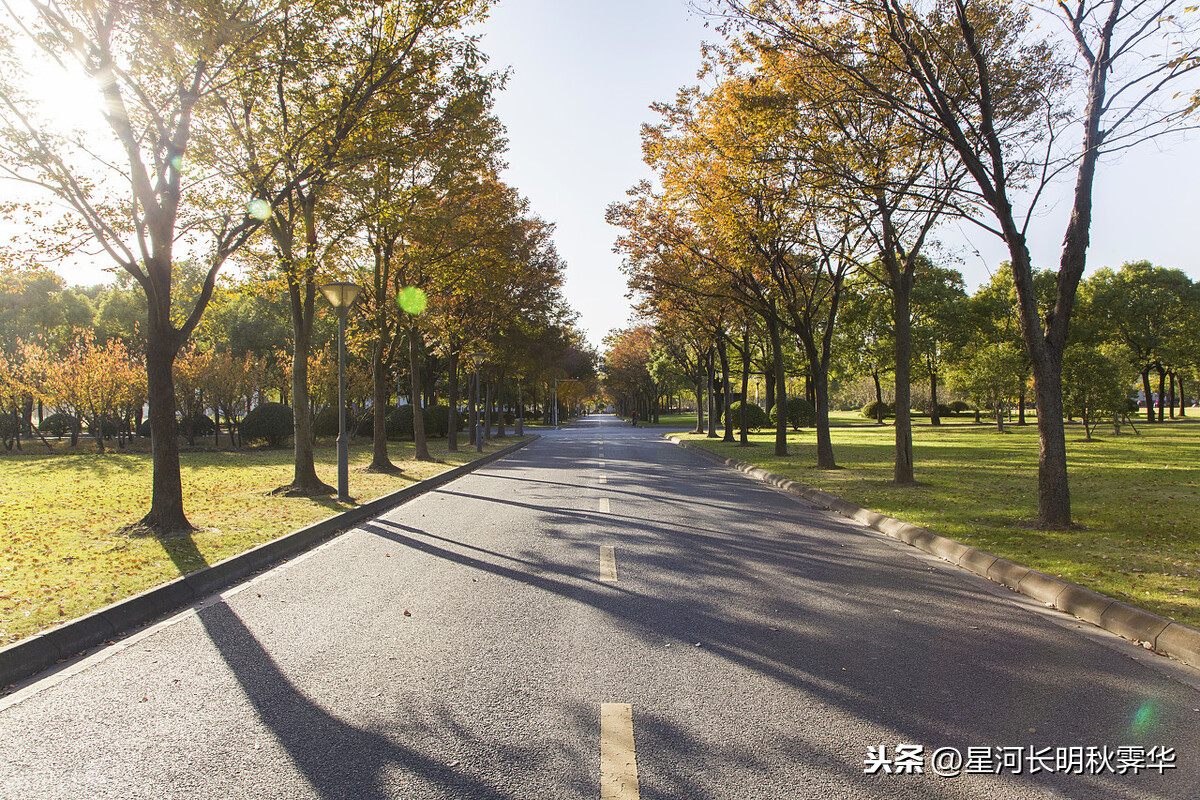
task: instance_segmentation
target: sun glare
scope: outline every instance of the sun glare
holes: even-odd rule
[[[53,64],[40,68],[32,77],[33,83],[27,90],[40,104],[40,113],[63,129],[86,131],[95,131],[103,128],[102,99],[98,85],[80,70],[63,68]]]

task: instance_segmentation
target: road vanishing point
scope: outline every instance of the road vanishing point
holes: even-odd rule
[[[1152,653],[669,443],[659,433],[598,415],[555,431],[511,455],[375,518],[291,561],[0,697],[0,796],[6,800],[172,798],[471,799],[856,800],[863,798],[1034,798],[1192,800],[1200,796],[1200,672]]]

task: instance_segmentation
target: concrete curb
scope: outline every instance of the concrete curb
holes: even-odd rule
[[[877,531],[1071,615],[1160,653],[1200,668],[1200,629],[1177,622],[942,536],[928,530],[872,511],[739,460],[725,457],[672,435],[663,436],[683,448],[730,467],[803,498],[820,507],[860,522]]]
[[[532,437],[347,511],[317,522],[219,562],[108,606],[0,649],[0,688],[31,676],[57,662],[71,658],[94,646],[107,642],[176,609],[183,608],[285,560],[294,557],[362,521],[428,492],[520,449],[540,438],[536,433]]]

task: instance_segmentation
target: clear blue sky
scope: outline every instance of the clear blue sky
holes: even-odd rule
[[[556,242],[568,266],[566,292],[592,342],[598,345],[608,329],[626,325],[630,311],[619,256],[610,251],[617,232],[603,221],[606,205],[624,198],[624,191],[649,173],[640,160],[639,125],[656,117],[648,108],[651,102],[671,99],[678,87],[695,83],[702,40],[716,41],[718,34],[689,12],[685,0],[582,2],[578,0],[499,0],[484,28],[483,49],[491,55],[493,67],[512,66],[510,87],[498,98],[497,113],[507,126],[511,145],[506,180],[531,200],[534,211],[558,226]],[[1097,181],[1089,269],[1143,259],[1185,271],[1200,280],[1200,142],[1163,141],[1149,144],[1102,169]],[[947,252],[973,289],[1008,256],[1001,241],[966,224],[943,231]],[[1055,269],[1070,202],[1048,203],[1032,229],[1031,248],[1037,266]]]

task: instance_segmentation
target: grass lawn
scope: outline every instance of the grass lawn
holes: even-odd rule
[[[688,433],[682,436],[721,454],[746,461],[855,503],[1188,624],[1200,625],[1200,419],[1192,418],[1153,425],[1137,422],[1139,436],[1125,427],[1119,436],[1102,426],[1091,443],[1084,440],[1082,425],[1068,425],[1067,438],[1073,516],[1081,528],[1065,531],[1034,530],[1038,444],[1036,425],[1009,426],[1002,435],[993,426],[956,418],[936,429],[924,418],[914,419],[914,451],[918,487],[902,489],[891,484],[895,430],[848,413],[834,416],[832,438],[839,470],[816,470],[815,431],[789,432],[789,457],[774,457],[774,431],[751,436],[753,447],[744,448]]]
[[[149,507],[151,460],[147,452],[49,452],[37,441],[26,444],[25,452],[0,455],[0,646],[228,557],[351,507],[330,497],[306,499],[274,497],[268,492],[292,480],[292,449],[254,449],[181,452],[186,513],[193,525],[203,529],[194,535],[166,541],[120,533],[120,527],[138,520]],[[350,494],[359,502],[370,500],[474,459],[477,453],[460,439],[460,452],[447,453],[445,439],[430,440],[430,450],[437,463],[414,461],[412,443],[390,442],[391,459],[404,470],[396,476],[363,472],[372,455],[369,439],[352,442],[350,452]],[[317,473],[325,482],[336,486],[336,452],[333,440],[317,442]],[[485,445],[486,454],[518,441],[512,436]]]

